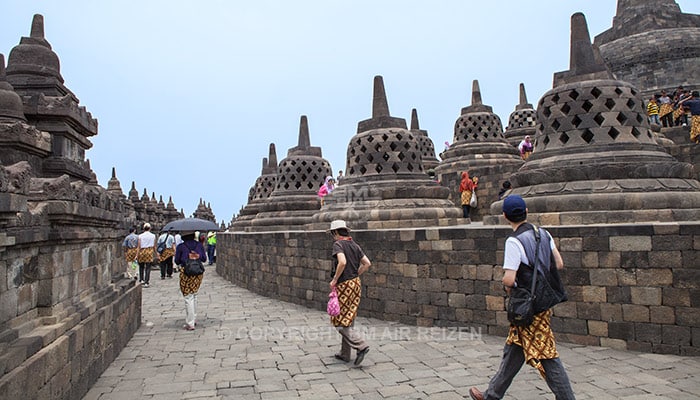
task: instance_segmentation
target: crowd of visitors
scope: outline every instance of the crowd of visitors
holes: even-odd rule
[[[650,123],[660,125],[664,127],[686,126],[690,125],[691,129],[690,140],[695,143],[700,143],[700,107],[697,101],[698,97],[698,91],[691,91],[680,86],[669,95],[665,90],[651,96],[647,103],[646,108]]]

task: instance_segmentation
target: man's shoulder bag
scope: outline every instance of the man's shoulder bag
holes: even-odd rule
[[[538,278],[538,271],[537,264],[539,259],[540,233],[538,227],[534,227],[534,234],[536,242],[535,256],[533,264],[533,269],[532,280],[530,288],[520,287],[512,288],[508,299],[507,314],[508,319],[513,325],[520,326],[528,326],[534,321],[534,315],[542,312],[554,306],[559,303],[567,300],[567,296],[557,272],[555,277],[559,287],[555,289],[551,285],[547,276],[542,276]]]
[[[167,240],[169,236],[169,234],[166,234],[166,236],[162,242],[158,242],[156,249],[157,253],[160,254],[165,250],[167,242]]]

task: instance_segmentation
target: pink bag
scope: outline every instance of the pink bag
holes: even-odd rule
[[[333,288],[329,295],[329,300],[327,306],[327,313],[331,316],[338,316],[340,313],[340,305],[338,300],[338,296],[337,292],[335,288]]]

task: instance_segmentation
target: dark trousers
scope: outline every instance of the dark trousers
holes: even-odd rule
[[[471,206],[467,205],[462,205],[463,213],[463,218],[469,218],[469,217]]]
[[[208,245],[207,249],[208,263],[210,265],[212,265],[215,261],[215,255],[214,257],[215,251],[215,245]]]
[[[140,281],[145,283],[149,283],[150,281],[150,274],[152,266],[153,263],[139,263],[139,273]]]
[[[515,345],[505,345],[503,355],[502,361],[496,374],[491,380],[488,388],[484,395],[484,399],[501,399],[524,363],[525,359],[522,347]],[[540,361],[545,370],[546,376],[546,382],[550,389],[554,394],[556,400],[562,400],[575,399],[567,373],[560,359],[556,358],[554,359],[544,359]]]
[[[173,273],[173,262],[172,264],[173,257],[171,256],[164,260],[160,261],[160,265],[159,263],[160,268],[161,278],[163,278],[166,276],[166,272],[168,277],[171,277]]]
[[[662,126],[665,127],[672,127],[673,125],[673,113],[669,113],[661,117]]]

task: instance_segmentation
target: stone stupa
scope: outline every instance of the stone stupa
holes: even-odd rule
[[[520,170],[510,178],[514,188],[512,193],[521,195],[527,200],[530,222],[552,225],[567,224],[620,223],[658,221],[690,221],[700,219],[700,182],[692,178],[692,165],[678,161],[657,144],[647,119],[643,101],[638,90],[629,83],[614,79],[604,64],[595,56],[584,15],[578,12],[571,18],[571,55],[570,70],[554,74],[553,89],[544,94],[538,105],[538,126],[534,152]],[[491,224],[501,219],[502,200],[491,204]]]
[[[520,82],[519,91],[519,103],[509,117],[509,121],[504,134],[507,141],[512,145],[517,147],[526,136],[530,136],[533,140],[536,132],[536,121],[537,117],[535,108],[528,101],[524,84]]]
[[[421,148],[421,152],[424,169],[427,171],[432,170],[439,165],[440,161],[436,156],[434,143],[430,138],[427,131],[420,128],[417,111],[414,107],[411,113],[411,119],[410,130],[416,137]]]
[[[255,231],[272,230],[294,230],[303,229],[305,225],[311,222],[311,217],[321,208],[317,193],[320,186],[327,176],[332,176],[332,170],[329,162],[322,157],[322,151],[320,147],[311,146],[307,116],[302,115],[300,119],[298,145],[288,150],[287,157],[280,162],[277,171],[276,187],[266,203],[262,204],[259,211],[251,222],[251,230]]]
[[[616,15],[611,28],[596,36],[594,43],[599,49],[602,57],[617,79],[628,82],[641,91],[645,100],[662,89],[672,90],[681,85],[687,88],[700,89],[700,15],[683,13],[675,0],[618,0]]]
[[[278,164],[277,160],[275,144],[270,142],[269,149],[269,157],[262,160],[262,169],[261,174],[256,180],[254,185],[249,192],[249,201],[240,211],[235,220],[231,222],[231,231],[244,231],[249,229],[252,220],[260,210],[263,203],[267,202],[276,185]]]
[[[455,205],[461,206],[459,188],[462,171],[468,171],[471,177],[479,177],[477,193],[479,203],[477,207],[472,209],[470,213],[470,219],[480,220],[483,215],[488,213],[488,205],[498,199],[498,193],[503,181],[508,179],[511,173],[516,172],[523,162],[516,148],[507,142],[504,136],[502,125],[499,116],[493,112],[493,107],[483,104],[478,80],[474,80],[472,84],[472,102],[470,106],[463,107],[459,116],[455,123],[453,141],[452,145],[441,154],[442,162],[436,169],[443,184],[450,188]]]
[[[48,132],[51,136],[51,154],[43,160],[41,169],[37,170],[40,176],[49,177],[57,177],[66,174],[75,179],[90,183],[93,179],[93,173],[85,159],[85,151],[91,148],[92,144],[89,138],[97,134],[98,123],[84,107],[79,105],[79,100],[64,84],[60,71],[59,59],[44,36],[44,20],[42,15],[36,14],[33,18],[30,36],[21,38],[20,43],[12,49],[8,57],[7,78],[24,102],[24,113],[29,123],[36,126],[39,130]]]
[[[429,179],[424,168],[421,153],[421,146],[415,134],[408,130],[405,119],[390,116],[382,76],[375,76],[372,118],[359,122],[356,135],[351,138],[347,151],[346,175],[341,184],[330,195],[326,196],[323,207],[313,218],[314,228],[327,229],[329,222],[336,219],[346,220],[352,229],[371,229],[454,225],[461,222],[461,212],[448,198],[450,190]]]

